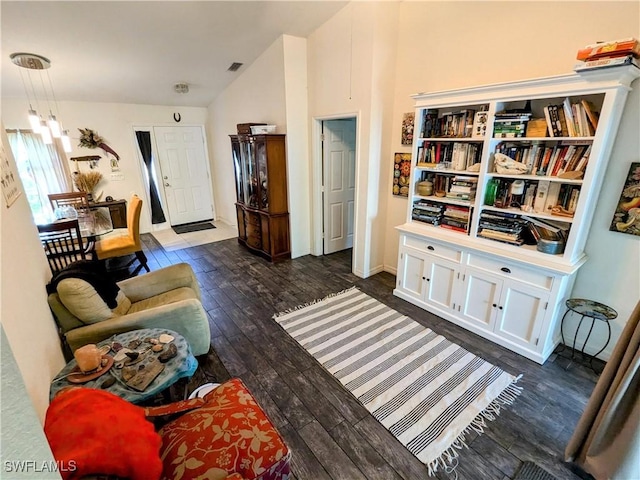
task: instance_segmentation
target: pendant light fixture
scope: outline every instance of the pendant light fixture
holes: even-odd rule
[[[21,68],[20,73],[22,82],[29,105],[28,115],[31,128],[33,132],[41,135],[42,139],[45,144],[53,144],[53,138],[59,138],[65,152],[71,152],[71,143],[68,135],[68,131],[63,129],[53,110],[52,103],[55,105],[56,112],[59,112],[57,102],[50,77],[47,70],[51,67],[51,63],[49,59],[43,56],[31,53],[18,52],[10,55],[11,61],[16,65]],[[46,105],[41,105],[32,76],[36,71],[39,73],[41,88],[41,96],[42,100]],[[41,107],[48,108],[49,114],[46,122],[33,107],[34,102],[41,112]],[[51,97],[44,82],[43,71],[46,71]],[[26,70],[28,82],[31,88],[29,91],[22,68]]]

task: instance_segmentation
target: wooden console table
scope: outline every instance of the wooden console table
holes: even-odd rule
[[[122,199],[123,200],[117,200],[93,203],[90,205],[93,207],[105,207],[109,208],[109,210],[113,226],[114,229],[121,228],[127,228],[126,200]]]

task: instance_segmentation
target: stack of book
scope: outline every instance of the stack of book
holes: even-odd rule
[[[496,146],[496,151],[508,156],[514,160],[527,166],[527,173],[532,175],[547,176],[559,176],[566,172],[575,171],[583,172],[587,164],[591,150],[591,145],[577,140],[566,140],[554,146],[537,143],[528,144],[522,143],[517,144],[508,142],[502,142]]]
[[[504,212],[485,211],[481,213],[479,223],[478,236],[505,243],[519,246],[524,243],[523,232],[528,223],[517,215]]]
[[[640,69],[638,58],[640,57],[640,43],[634,38],[599,43],[586,46],[578,51],[577,58],[579,61],[574,67],[574,71],[578,72],[596,69],[608,68],[625,65],[632,65]]]
[[[533,114],[529,113],[516,113],[500,112],[495,114],[494,127],[493,134],[494,138],[516,138],[525,137],[527,124]]]
[[[414,202],[412,212],[412,219],[418,221],[435,225],[440,225],[443,216],[444,206],[445,205],[422,199]]]
[[[471,216],[471,212],[470,208],[453,205],[447,205],[444,210],[444,211],[440,226],[449,229],[466,233],[468,233]]]
[[[458,175],[454,176],[448,191],[446,193],[446,197],[451,199],[465,201],[472,201],[474,200],[477,187],[478,178],[474,176],[465,176]]]

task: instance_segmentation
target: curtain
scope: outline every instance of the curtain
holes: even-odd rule
[[[621,479],[640,478],[640,453],[638,449],[640,437],[640,303],[639,301],[620,337],[608,362],[598,381],[579,422],[565,450],[566,461],[572,461],[597,479]]]
[[[9,130],[7,134],[12,151],[14,155],[21,180],[35,220],[44,222],[52,212],[47,194],[73,191],[73,184],[68,163],[63,153],[61,154],[55,144],[45,145],[40,136],[29,131]]]
[[[162,223],[166,222],[165,216],[162,208],[154,178],[152,167],[152,153],[150,133],[145,131],[136,131],[136,136],[142,157],[146,167],[149,186],[149,191],[151,210],[151,216],[152,224]]]

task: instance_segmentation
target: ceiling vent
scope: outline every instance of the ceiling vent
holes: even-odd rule
[[[181,94],[185,94],[189,92],[189,85],[186,83],[176,83],[174,86],[174,91]]]
[[[233,63],[232,63],[228,69],[228,71],[234,72],[238,70],[243,64],[244,63],[235,62]]]

